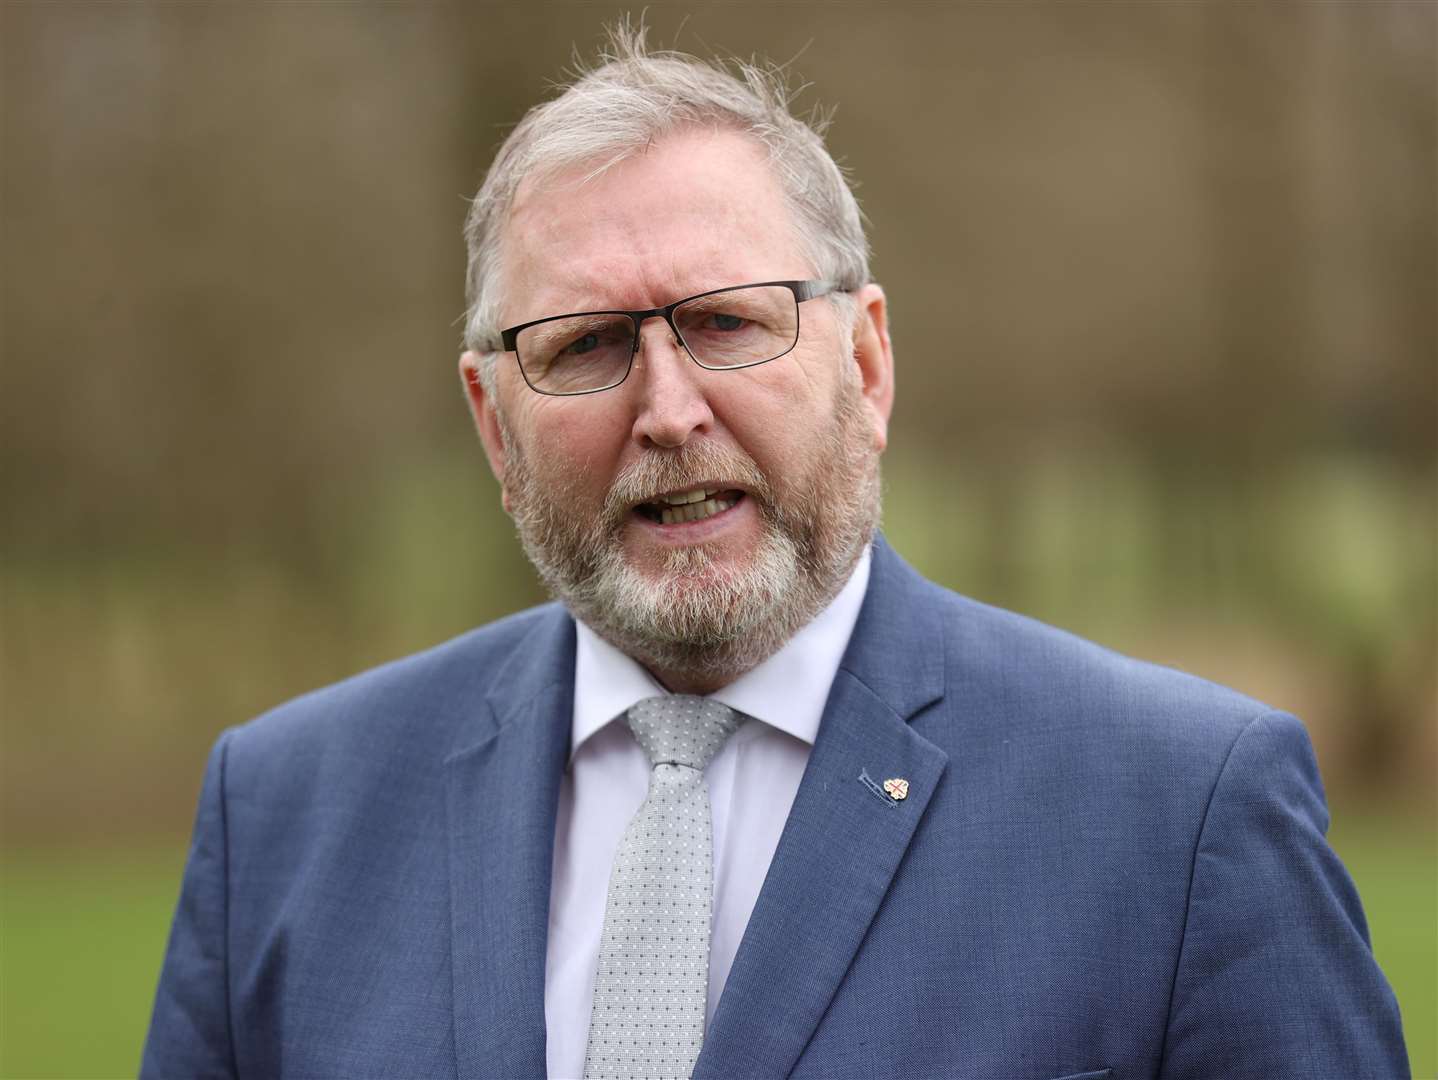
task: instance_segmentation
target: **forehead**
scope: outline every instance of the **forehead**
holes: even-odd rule
[[[561,312],[602,308],[649,308],[709,289],[753,281],[810,277],[813,272],[800,254],[790,212],[761,143],[732,131],[691,130],[672,134],[592,178],[585,166],[569,169],[532,186],[521,185],[504,231],[502,272],[504,325]]]

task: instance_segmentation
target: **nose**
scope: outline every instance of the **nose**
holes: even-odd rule
[[[641,327],[637,355],[628,381],[636,383],[637,395],[636,411],[632,434],[636,441],[647,447],[676,448],[693,436],[710,431],[715,421],[704,391],[701,378],[707,373],[694,362],[668,325],[660,319],[652,319]]]

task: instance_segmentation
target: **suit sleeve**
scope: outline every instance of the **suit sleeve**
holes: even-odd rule
[[[158,988],[140,1070],[141,1079],[232,1077],[236,1075],[228,1009],[227,932],[228,868],[225,801],[227,733],[220,738],[210,756],[202,788],[190,850]]]
[[[1325,839],[1328,816],[1315,759],[1304,727],[1290,715],[1270,714],[1252,720],[1233,744],[1211,795],[1195,854],[1184,937],[1171,1003],[1161,1076],[1168,1080],[1342,1076],[1373,1078],[1408,1077],[1409,1071],[1396,1000],[1372,954],[1364,915],[1354,884]]]

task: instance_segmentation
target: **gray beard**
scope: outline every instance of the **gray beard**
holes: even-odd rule
[[[840,386],[832,423],[815,449],[812,472],[778,493],[749,456],[702,442],[648,453],[618,474],[598,516],[576,514],[578,484],[572,479],[539,480],[501,417],[501,433],[506,454],[505,483],[521,544],[552,595],[605,640],[652,671],[696,685],[722,686],[763,662],[828,605],[846,581],[877,526],[880,512],[879,468],[856,381]],[[761,516],[762,539],[743,566],[720,565],[706,545],[668,551],[657,579],[626,561],[621,536],[631,506],[660,492],[681,489],[719,477],[745,488]]]

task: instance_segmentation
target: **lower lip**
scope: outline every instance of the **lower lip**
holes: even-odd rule
[[[737,501],[727,509],[699,520],[669,524],[654,521],[636,510],[631,512],[631,519],[645,530],[647,534],[661,542],[675,545],[701,542],[716,536],[740,523],[753,514],[752,501],[748,496],[741,493]]]

